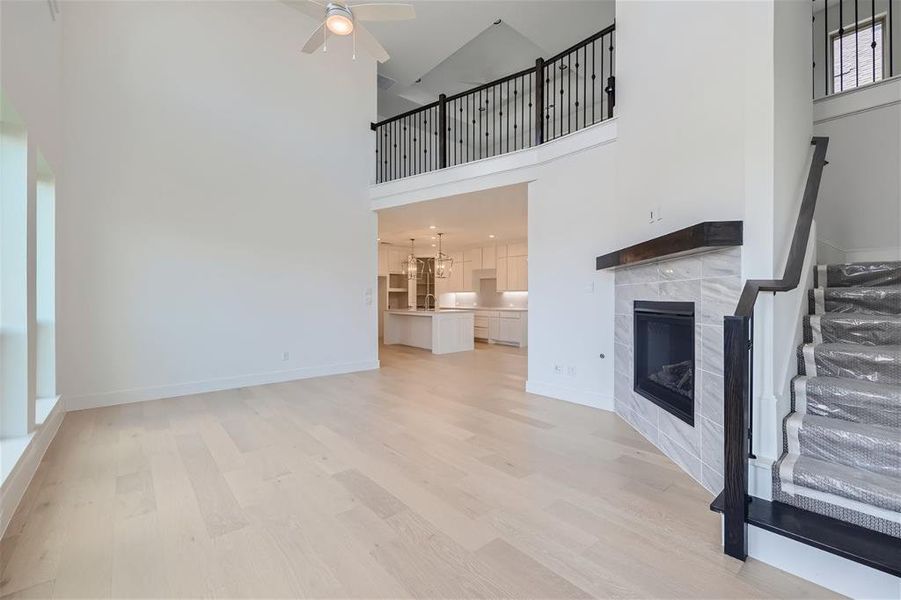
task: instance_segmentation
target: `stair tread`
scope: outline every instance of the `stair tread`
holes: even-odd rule
[[[800,375],[842,377],[854,379],[862,379],[885,384],[901,384],[901,345],[879,345],[870,346],[846,343],[829,343],[817,344],[807,343],[799,346],[797,353]]]
[[[822,265],[817,266],[817,287],[876,286],[901,284],[901,261],[878,261],[876,262],[858,262]]]
[[[897,511],[901,510],[901,478],[859,469],[809,456],[801,455],[794,460],[792,484],[842,497],[883,509]]]
[[[901,284],[892,286],[870,287],[863,286],[831,287],[812,289],[808,291],[810,314],[847,313],[893,315],[901,315]]]
[[[805,315],[803,325],[805,343],[852,343],[866,345],[884,345],[901,344],[901,315],[888,315],[853,313],[826,313],[815,315]]]
[[[817,377],[798,376],[792,381],[793,402],[804,402],[804,412],[808,414],[861,423],[883,424],[893,427],[901,425],[901,386],[848,378],[823,376]]]

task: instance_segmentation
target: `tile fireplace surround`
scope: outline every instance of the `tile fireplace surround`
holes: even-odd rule
[[[733,247],[630,267],[620,267],[615,270],[615,387],[614,391],[616,412],[712,493],[719,493],[723,486],[723,316],[734,312],[741,290],[741,247]],[[695,427],[690,426],[633,391],[633,306],[635,300],[695,302]]]

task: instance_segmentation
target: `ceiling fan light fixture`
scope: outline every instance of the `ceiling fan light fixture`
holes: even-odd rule
[[[353,16],[350,10],[344,6],[332,3],[328,5],[327,11],[326,26],[334,35],[345,36],[351,34],[354,28]]]

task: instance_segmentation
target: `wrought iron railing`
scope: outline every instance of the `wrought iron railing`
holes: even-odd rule
[[[537,58],[535,66],[452,96],[440,95],[437,101],[371,125],[376,135],[376,182],[380,183],[500,155],[542,144],[612,117],[615,103],[615,25],[612,25],[547,60]]]
[[[895,75],[896,37],[901,37],[901,31],[895,23],[899,0],[814,0],[812,23],[813,81],[813,97],[818,98],[879,82]],[[898,51],[901,55],[901,39],[898,39]]]

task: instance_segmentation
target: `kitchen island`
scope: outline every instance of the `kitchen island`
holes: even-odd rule
[[[444,354],[474,350],[474,315],[472,311],[451,309],[427,310],[412,310],[395,309],[385,311],[384,326],[384,345],[401,344],[431,350],[433,354]]]

